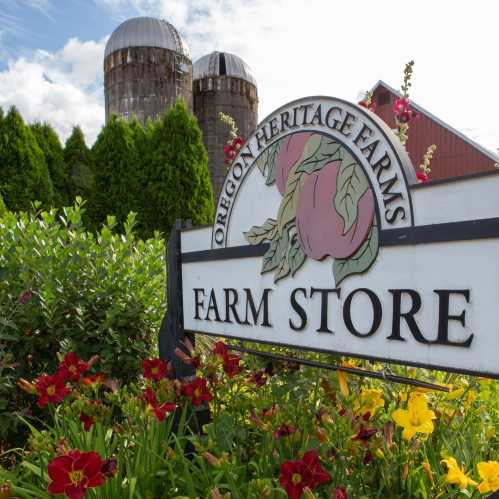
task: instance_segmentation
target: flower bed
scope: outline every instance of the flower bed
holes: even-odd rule
[[[10,469],[0,469],[0,497],[48,497],[61,494],[74,499],[83,497],[114,498],[130,497],[145,498],[323,498],[484,497],[499,489],[497,382],[490,380],[404,369],[406,376],[425,376],[450,387],[447,393],[367,380],[350,375],[303,368],[295,363],[263,363],[254,357],[241,358],[219,341],[208,352],[199,354],[187,340],[177,356],[198,368],[197,378],[184,381],[169,379],[170,365],[156,358],[143,361],[143,375],[126,385],[99,372],[99,360],[95,357],[84,363],[73,353],[65,355],[56,371],[19,384],[50,415],[48,427],[26,418],[31,434],[28,447],[9,451],[18,456],[18,464]],[[212,421],[199,430],[195,416],[208,403],[211,410]]]

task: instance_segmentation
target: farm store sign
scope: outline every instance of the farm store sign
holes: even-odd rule
[[[499,205],[482,183],[470,185],[468,196],[479,196],[481,205],[489,198],[488,211],[481,219],[471,219],[461,198],[457,203],[451,194],[457,183],[416,188],[415,172],[404,148],[390,129],[370,111],[356,105],[328,97],[310,97],[286,105],[265,119],[239,152],[228,173],[218,203],[214,225],[210,228],[184,230],[181,234],[182,318],[184,330],[360,357],[499,377],[499,274],[499,222]]]

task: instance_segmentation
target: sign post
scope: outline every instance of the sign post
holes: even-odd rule
[[[172,310],[185,331],[393,363],[499,378],[499,263],[499,176],[475,177],[459,181],[418,186],[411,161],[395,134],[374,114],[360,106],[330,97],[310,97],[285,105],[266,118],[240,150],[227,175],[218,203],[214,226],[179,230],[177,271],[169,268],[172,289],[181,295],[180,306]]]

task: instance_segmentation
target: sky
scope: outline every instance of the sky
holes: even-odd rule
[[[311,95],[328,95],[354,101],[380,79],[400,89],[404,65],[410,60],[415,60],[411,99],[441,119],[492,151],[499,149],[499,65],[497,56],[499,3],[494,0],[397,0],[213,0],[0,0],[0,106],[5,108],[15,104],[28,122],[39,120],[51,123],[64,141],[75,124],[81,125],[89,144],[93,143],[104,123],[103,56],[106,41],[114,29],[127,18],[140,15],[156,16],[166,19],[177,27],[189,45],[194,60],[214,50],[236,53],[250,65],[258,82],[260,120],[288,101]]]

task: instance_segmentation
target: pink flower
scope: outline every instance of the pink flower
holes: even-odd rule
[[[419,171],[416,174],[417,180],[422,183],[428,181],[428,175],[423,172]]]

